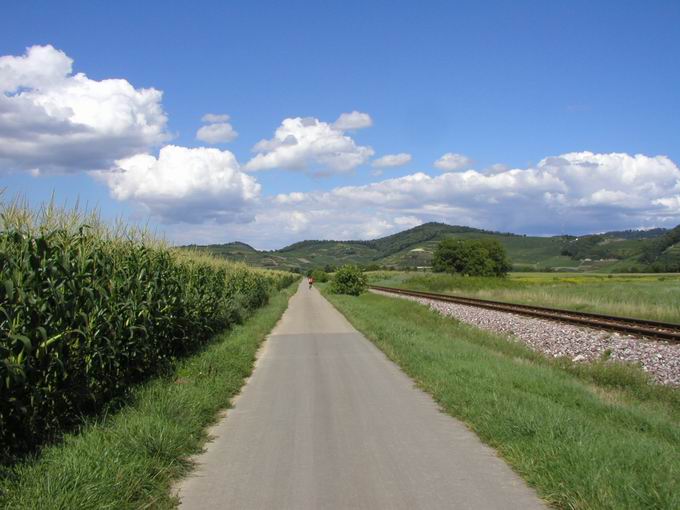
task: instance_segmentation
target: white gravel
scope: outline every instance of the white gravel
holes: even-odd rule
[[[586,362],[599,359],[609,353],[608,360],[637,363],[659,383],[669,385],[680,386],[680,344],[646,339],[553,321],[475,307],[383,292],[373,290],[378,294],[409,299],[428,306],[434,310],[485,330],[508,334],[535,350],[554,357],[568,357],[575,362]]]

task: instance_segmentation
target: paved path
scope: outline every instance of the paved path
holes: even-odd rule
[[[409,509],[534,509],[545,508],[532,491],[500,459],[461,423],[438,411],[436,404],[365,338],[314,289],[309,291],[303,283],[264,347],[255,372],[231,411],[212,431],[216,438],[198,459],[199,467],[178,487],[183,509]]]

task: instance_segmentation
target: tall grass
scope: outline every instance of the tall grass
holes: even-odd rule
[[[298,287],[293,285],[272,294],[269,304],[258,309],[242,324],[216,335],[198,352],[175,363],[171,373],[135,386],[131,391],[129,403],[117,413],[91,418],[78,434],[67,434],[62,442],[44,447],[39,457],[25,459],[6,469],[5,477],[0,467],[0,508],[16,510],[55,509],[81,510],[104,509],[112,510],[165,509],[176,508],[178,502],[170,489],[171,483],[189,472],[194,464],[187,458],[200,452],[203,444],[208,438],[205,427],[220,418],[219,410],[231,407],[231,400],[238,392],[252,369],[256,350],[286,309],[288,300]]]
[[[547,358],[523,345],[445,317],[415,302],[367,293],[357,298],[326,292],[326,296],[350,321],[382,350],[439,403],[444,411],[462,420],[485,442],[491,446],[554,507],[566,509],[680,509],[680,392],[676,389],[652,385],[639,369],[611,363],[575,364],[568,360]]]
[[[253,270],[244,266],[176,251],[155,240],[145,232],[118,225],[108,229],[96,215],[63,210],[50,205],[34,212],[23,204],[13,203],[0,208],[0,462],[8,462],[81,422],[83,416],[97,412],[125,393],[131,385],[162,371],[176,358],[194,350],[216,332],[241,321],[244,315],[266,303],[270,289],[292,282],[294,275]]]
[[[507,278],[485,278],[465,277],[440,273],[411,274],[407,273],[376,273],[371,279],[371,283],[397,286],[414,290],[448,293],[479,298],[560,308],[680,323],[680,277],[676,275],[560,275],[555,274],[513,275]]]

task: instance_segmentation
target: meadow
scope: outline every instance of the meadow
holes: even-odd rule
[[[376,271],[369,274],[370,283],[378,285],[391,286],[414,290],[454,294],[478,298],[559,308],[573,310],[680,323],[680,274],[617,274],[575,273],[512,273],[504,278],[466,277],[441,273]]]

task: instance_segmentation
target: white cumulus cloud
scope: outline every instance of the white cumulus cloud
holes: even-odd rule
[[[229,115],[223,114],[216,114],[208,113],[201,118],[207,125],[200,127],[196,134],[196,138],[201,141],[211,144],[217,144],[231,142],[239,135],[228,121],[230,119]]]
[[[400,153],[396,154],[389,154],[376,159],[370,165],[375,168],[382,168],[395,167],[402,166],[409,163],[412,159],[411,155],[407,153]]]
[[[23,56],[0,56],[0,162],[4,169],[63,172],[109,168],[113,161],[142,152],[167,140],[166,124],[167,120],[161,104],[162,92],[152,88],[136,88],[124,79],[92,80],[82,73],[72,74],[73,60],[63,52],[48,46],[31,46]]]
[[[333,124],[333,127],[340,130],[354,130],[366,128],[372,126],[373,122],[369,114],[357,111],[353,111],[348,113],[342,113]]]
[[[597,154],[590,152],[578,152],[545,158],[536,165],[525,168],[496,169],[494,173],[472,170],[444,173],[432,176],[421,172],[359,186],[343,186],[327,191],[287,193],[261,200],[253,223],[230,226],[230,238],[250,241],[260,247],[275,248],[293,241],[312,238],[339,239],[369,239],[379,235],[387,235],[426,221],[436,221],[496,230],[535,234],[549,234],[599,232],[646,226],[674,226],[680,223],[680,167],[666,156],[631,155],[623,153]]]
[[[158,158],[148,154],[141,154],[117,161],[117,170],[97,172],[97,176],[109,186],[112,196],[119,200],[130,200],[145,207],[148,212],[166,222],[179,222],[198,223],[206,221],[220,223],[252,221],[250,208],[255,202],[260,192],[260,186],[253,177],[242,172],[236,159],[231,152],[210,148],[188,148],[170,145],[160,149]]]
[[[440,157],[440,158],[433,163],[435,167],[443,171],[450,171],[464,169],[468,167],[472,164],[472,160],[465,155],[449,152]]]
[[[279,168],[293,170],[311,171],[318,174],[348,172],[367,161],[375,153],[371,147],[358,145],[354,140],[337,127],[312,117],[286,118],[276,130],[273,138],[269,140],[262,140],[255,145],[253,149],[257,154],[245,165],[245,169],[253,171]]]
[[[212,144],[224,143],[233,141],[238,135],[238,134],[229,123],[216,123],[203,126],[197,131],[196,138],[201,141]]]

